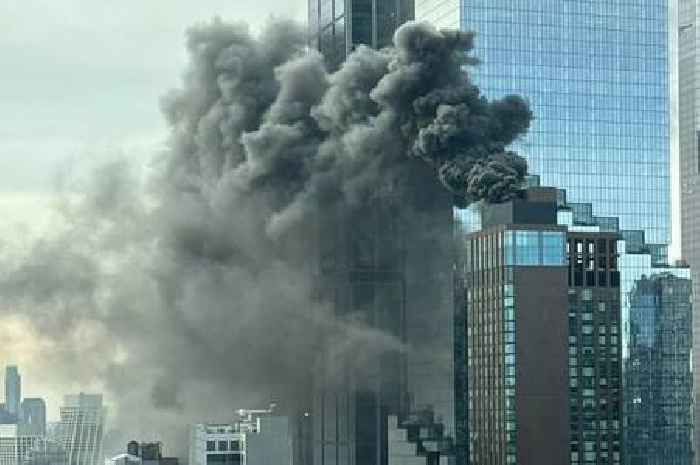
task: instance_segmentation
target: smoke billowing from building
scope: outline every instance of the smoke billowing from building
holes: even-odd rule
[[[50,237],[36,243],[24,257],[3,259],[0,286],[5,316],[26,319],[46,346],[47,377],[55,376],[58,382],[106,386],[108,397],[117,401],[115,422],[133,435],[158,427],[183,435],[187,422],[228,420],[230,406],[264,404],[272,395],[290,402],[307,390],[321,336],[334,335],[338,352],[351,351],[358,364],[379,351],[401,343],[353,318],[331,318],[324,302],[316,298],[317,238],[325,226],[322,212],[341,207],[351,211],[382,192],[420,199],[422,181],[439,179],[460,203],[506,200],[519,190],[526,172],[525,161],[505,148],[528,128],[531,116],[527,103],[515,96],[489,103],[469,79],[464,67],[472,64],[473,35],[459,32],[439,32],[423,24],[406,24],[395,35],[395,47],[379,51],[360,46],[338,72],[329,75],[319,54],[307,50],[303,29],[287,21],[270,24],[259,37],[253,37],[244,25],[216,21],[190,29],[186,40],[191,62],[180,89],[170,92],[161,102],[172,131],[167,152],[155,158],[152,178],[142,184],[129,164],[121,160],[99,168],[80,184],[81,195],[68,195],[60,210],[66,223]],[[413,174],[418,160],[424,165],[424,179]]]

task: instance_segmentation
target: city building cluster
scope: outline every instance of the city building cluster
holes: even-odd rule
[[[697,44],[698,4],[693,0],[594,0],[574,2],[558,0],[307,0],[310,47],[322,53],[329,69],[338,69],[358,45],[380,48],[390,45],[393,32],[410,18],[443,29],[474,31],[476,66],[467,68],[471,78],[488,99],[519,93],[529,101],[534,117],[530,130],[512,146],[528,162],[530,177],[519,198],[500,204],[454,208],[449,200],[434,206],[433,216],[411,211],[397,199],[381,198],[366,206],[367,216],[341,225],[331,257],[324,257],[322,279],[339,315],[363,311],[375,327],[404,341],[407,350],[380,358],[367,381],[347,369],[345,383],[329,390],[323,381],[311,395],[309,417],[299,415],[294,462],[317,465],[457,464],[462,465],[688,465],[700,463],[700,429],[693,426],[698,415],[700,344],[694,343],[694,297],[700,290],[700,131],[698,127]],[[414,233],[417,214],[431,237]],[[395,249],[384,246],[386,235],[394,237]],[[438,246],[448,236],[451,248]]]
[[[5,368],[5,403],[0,406],[0,465],[101,465],[103,461],[103,438],[107,411],[103,404],[101,395],[88,394],[66,395],[59,410],[59,418],[57,422],[47,423],[47,414],[45,401],[41,398],[22,398],[22,379],[17,366],[12,365]]]
[[[694,295],[700,295],[700,104],[697,81],[698,6],[691,0],[308,0],[309,47],[321,52],[329,69],[339,69],[357,46],[388,47],[396,30],[409,19],[476,34],[473,55],[481,62],[467,71],[487,98],[525,95],[535,116],[530,131],[513,145],[530,165],[526,185],[508,202],[455,207],[453,195],[436,183],[421,210],[414,210],[387,189],[368,200],[361,217],[333,211],[335,228],[319,239],[318,298],[331,304],[333,315],[356,318],[396,342],[359,368],[351,352],[335,352],[332,338],[320,342],[307,397],[257,410],[240,410],[226,423],[190,424],[189,457],[166,457],[162,443],[130,441],[121,454],[106,461],[113,465],[572,465],[700,465],[700,409],[700,348]],[[101,465],[107,413],[100,395],[82,394],[65,396],[58,423],[47,425],[45,402],[37,398],[22,398],[20,371],[11,365],[5,371],[5,402],[0,409],[0,465]]]

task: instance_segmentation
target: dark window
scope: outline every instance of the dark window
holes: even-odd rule
[[[586,274],[586,286],[589,287],[594,287],[595,285],[595,272],[593,271],[587,271]]]
[[[240,442],[238,441],[231,441],[230,448],[231,451],[240,451]]]
[[[603,271],[600,271],[598,274],[598,285],[601,287],[607,287],[607,272]]]
[[[582,286],[583,284],[583,273],[579,271],[578,271],[574,273],[574,285],[577,286]]]
[[[615,288],[619,288],[620,286],[620,275],[619,271],[612,271],[610,277],[610,283],[611,287]]]
[[[222,465],[241,465],[241,454],[207,454],[207,465],[211,464]]]
[[[600,239],[596,242],[598,242],[598,252],[602,254],[605,254],[607,251],[607,240],[603,239]]]
[[[218,444],[218,450],[221,451],[228,451],[228,441],[219,441]]]
[[[605,256],[599,256],[598,259],[598,268],[603,270],[607,268],[607,257]]]
[[[207,441],[206,444],[206,450],[209,451],[215,451],[216,449],[216,442],[214,441]]]

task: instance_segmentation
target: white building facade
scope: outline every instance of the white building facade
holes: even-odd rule
[[[64,396],[64,404],[60,409],[60,421],[56,427],[56,440],[65,448],[69,465],[100,465],[104,464],[103,449],[103,440],[107,411],[103,404],[102,395],[81,394]]]
[[[228,424],[198,424],[191,426],[190,443],[189,465],[292,465],[292,447],[290,425],[287,417],[272,415],[272,408],[268,410],[238,410],[239,420]]]

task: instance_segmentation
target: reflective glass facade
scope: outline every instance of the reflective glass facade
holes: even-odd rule
[[[402,24],[414,17],[413,0],[308,0],[308,21],[310,45],[322,53],[331,67],[338,67],[353,48],[360,44],[364,44],[376,48],[384,47],[390,44],[395,30]]]
[[[629,465],[687,465],[692,463],[692,375],[690,371],[690,358],[692,346],[691,281],[668,272],[639,279],[629,295],[630,308],[630,347],[626,370],[626,386],[625,407],[627,412],[626,447]]]
[[[690,452],[692,436],[692,398],[693,374],[691,370],[691,334],[692,308],[690,301],[690,269],[686,267],[673,267],[666,264],[666,248],[645,242],[643,232],[619,230],[616,219],[594,216],[591,204],[566,204],[566,209],[559,212],[559,223],[569,225],[569,230],[582,232],[601,231],[617,233],[616,265],[620,275],[620,326],[622,359],[623,417],[621,442],[612,445],[612,452],[618,452],[625,465],[641,465],[670,464],[689,465],[693,462]],[[655,286],[661,290],[652,296],[648,295]]]
[[[531,172],[540,176],[542,184],[565,188],[571,201],[593,203],[597,215],[619,217],[621,229],[644,230],[649,243],[667,243],[669,239],[669,157],[668,0],[416,0],[417,19],[432,21],[441,27],[454,27],[457,8],[460,28],[477,32],[475,55],[482,61],[474,71],[475,80],[490,98],[512,93],[522,94],[530,100],[534,113],[533,125],[528,135],[516,147],[529,161]]]

